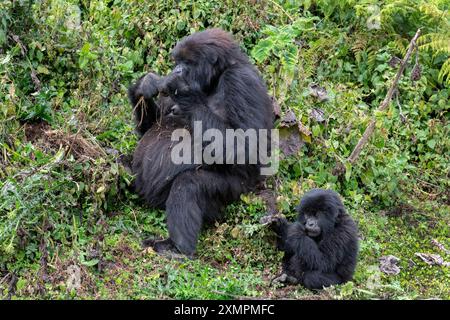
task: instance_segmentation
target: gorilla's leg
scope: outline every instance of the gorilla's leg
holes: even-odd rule
[[[195,251],[197,240],[201,229],[204,222],[211,222],[219,218],[223,204],[233,200],[237,200],[240,194],[245,191],[242,181],[239,177],[227,175],[228,174],[202,170],[190,171],[180,174],[173,182],[166,204],[167,222],[170,240],[177,249],[182,253],[188,255],[192,255]],[[158,251],[157,246],[154,250]]]
[[[338,284],[342,282],[340,278],[337,274],[333,273],[325,273],[318,271],[309,271],[304,273],[303,284],[306,288],[311,289],[322,289],[323,287],[327,287],[333,285]]]

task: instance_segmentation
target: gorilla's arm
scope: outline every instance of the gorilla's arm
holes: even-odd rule
[[[286,218],[282,217],[278,217],[271,222],[270,226],[272,230],[276,233],[277,237],[277,248],[282,251],[289,251],[289,248],[286,247],[286,243],[287,239],[288,231],[291,228],[295,228],[292,223],[288,222]]]
[[[272,103],[267,94],[267,90],[254,67],[248,64],[244,64],[235,67],[231,67],[226,70],[220,78],[217,87],[217,91],[215,94],[215,101],[220,104],[222,108],[226,113],[226,117],[232,128],[240,128],[244,130],[249,128],[258,129],[264,128],[268,129],[273,127]]]
[[[136,83],[130,86],[128,90],[128,96],[133,109],[136,126],[136,131],[142,136],[155,122],[159,114],[159,106],[155,103],[154,98],[158,93],[158,83],[161,78],[157,75],[149,72],[148,74],[138,79]]]
[[[341,264],[357,245],[357,226],[349,216],[343,214],[336,222],[334,229],[326,233],[322,233],[322,240],[318,242],[311,238],[305,235],[297,236],[292,239],[292,245],[296,247],[298,251],[296,251],[301,259],[305,262],[310,270],[317,270],[325,272],[334,272],[337,265]]]
[[[357,232],[357,228],[353,220],[349,219],[347,215],[344,215],[337,221],[334,229],[330,232],[324,235],[323,239],[320,244],[320,250],[327,256],[329,260],[331,265],[336,265],[340,261],[342,261],[352,240],[356,238]]]
[[[306,270],[314,270],[326,272],[333,272],[336,266],[336,262],[335,253],[333,252],[322,251],[322,244],[319,245],[315,240],[308,236],[303,232],[296,232],[292,233],[288,236],[287,245],[293,249],[295,253],[298,257],[304,264]]]
[[[227,149],[226,132],[231,126],[228,121],[212,111],[208,104],[207,98],[202,92],[190,92],[186,95],[171,95],[171,99],[175,101],[176,105],[172,107],[172,116],[178,116],[184,120],[182,121],[193,130],[197,124],[196,122],[200,123],[202,131],[202,136],[207,130],[212,129],[219,131],[223,138],[223,146],[220,150],[216,150],[216,152],[223,152],[223,154],[216,154],[215,159],[221,158],[223,163],[237,163],[238,158],[241,154],[236,149],[240,147],[239,142],[232,145],[235,151],[231,154],[234,158],[227,158],[230,154]],[[211,142],[208,141],[203,141],[203,149]],[[246,150],[248,150],[248,141],[244,141]],[[245,154],[248,159],[250,152],[246,151]]]
[[[219,151],[216,147],[216,152],[223,152],[223,154],[215,154],[214,159],[222,159],[222,163],[231,164],[257,164],[260,159],[258,157],[258,138],[262,138],[263,133],[258,131],[254,132],[256,140],[251,140],[253,132],[245,131],[248,129],[253,129],[270,128],[269,124],[265,124],[257,119],[260,115],[252,117],[243,110],[235,111],[240,108],[230,106],[228,109],[223,106],[219,106],[214,102],[214,106],[210,105],[211,101],[210,97],[206,97],[203,93],[190,91],[188,94],[171,94],[170,96],[176,104],[172,108],[172,115],[181,118],[185,124],[194,129],[197,122],[201,124],[202,134],[211,129],[218,130],[223,138],[223,146]],[[203,142],[203,149],[211,142],[207,140]],[[233,131],[228,135],[227,129],[243,129]],[[226,104],[225,99],[222,103]],[[215,133],[211,134],[216,137]],[[217,101],[216,96],[214,101]],[[259,112],[264,114],[264,111]],[[227,149],[232,148],[232,150]]]

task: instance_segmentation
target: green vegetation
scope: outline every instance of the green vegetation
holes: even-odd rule
[[[446,261],[450,261],[450,254],[437,245],[450,249],[450,126],[449,122],[450,46],[449,2],[445,0],[332,1],[328,0],[206,1],[80,0],[2,0],[0,4],[0,298],[26,299],[167,298],[219,298],[260,297],[314,299],[361,299],[450,298],[450,266],[425,264],[415,253],[437,253]],[[140,240],[152,234],[166,235],[163,212],[148,209],[126,188],[132,178],[117,162],[118,155],[131,153],[136,143],[130,107],[126,95],[127,84],[149,70],[164,74],[172,67],[168,54],[176,41],[193,32],[212,26],[230,30],[258,67],[281,108],[281,116],[292,110],[301,124],[303,143],[297,154],[282,159],[279,173],[266,183],[276,190],[278,210],[289,217],[304,192],[313,187],[332,188],[341,193],[350,213],[359,224],[361,239],[359,263],[353,282],[316,293],[297,287],[279,288],[268,283],[279,270],[282,255],[274,249],[274,237],[258,220],[267,213],[262,197],[251,193],[227,208],[227,218],[204,232],[198,246],[198,259],[191,261],[170,261],[140,247]],[[403,57],[410,39],[420,26],[422,30],[419,47],[399,84],[399,92],[386,112],[376,113],[377,129],[356,163],[341,178],[332,174],[336,163],[348,157],[384,96],[398,68],[395,57]],[[387,275],[379,271],[379,258],[386,255],[399,257],[400,274]],[[324,88],[328,98],[321,102],[311,94],[310,86],[315,83]],[[324,122],[312,115],[318,110],[323,111]]]

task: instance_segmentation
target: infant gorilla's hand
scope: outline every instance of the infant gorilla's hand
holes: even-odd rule
[[[269,225],[272,230],[277,234],[281,234],[287,226],[289,223],[285,217],[286,216],[280,215],[273,215],[269,217],[271,218],[264,219],[268,221],[260,221],[264,224],[265,224]]]

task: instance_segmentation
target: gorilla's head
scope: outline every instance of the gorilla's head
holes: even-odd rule
[[[345,213],[344,207],[337,193],[331,190],[313,189],[306,193],[303,197],[299,205],[296,209],[299,214],[298,221],[303,225],[308,236],[313,237],[318,237],[324,234],[328,233],[334,229],[336,221],[340,215]]]
[[[220,29],[209,29],[204,31],[195,33],[185,38],[178,43],[173,50],[171,55],[176,65],[172,73],[167,76],[162,86],[161,91],[169,90],[172,88],[180,88],[188,90],[198,90],[204,93],[208,93],[214,90],[217,84],[218,79],[227,68],[237,63],[248,63],[248,60],[230,34]]]

